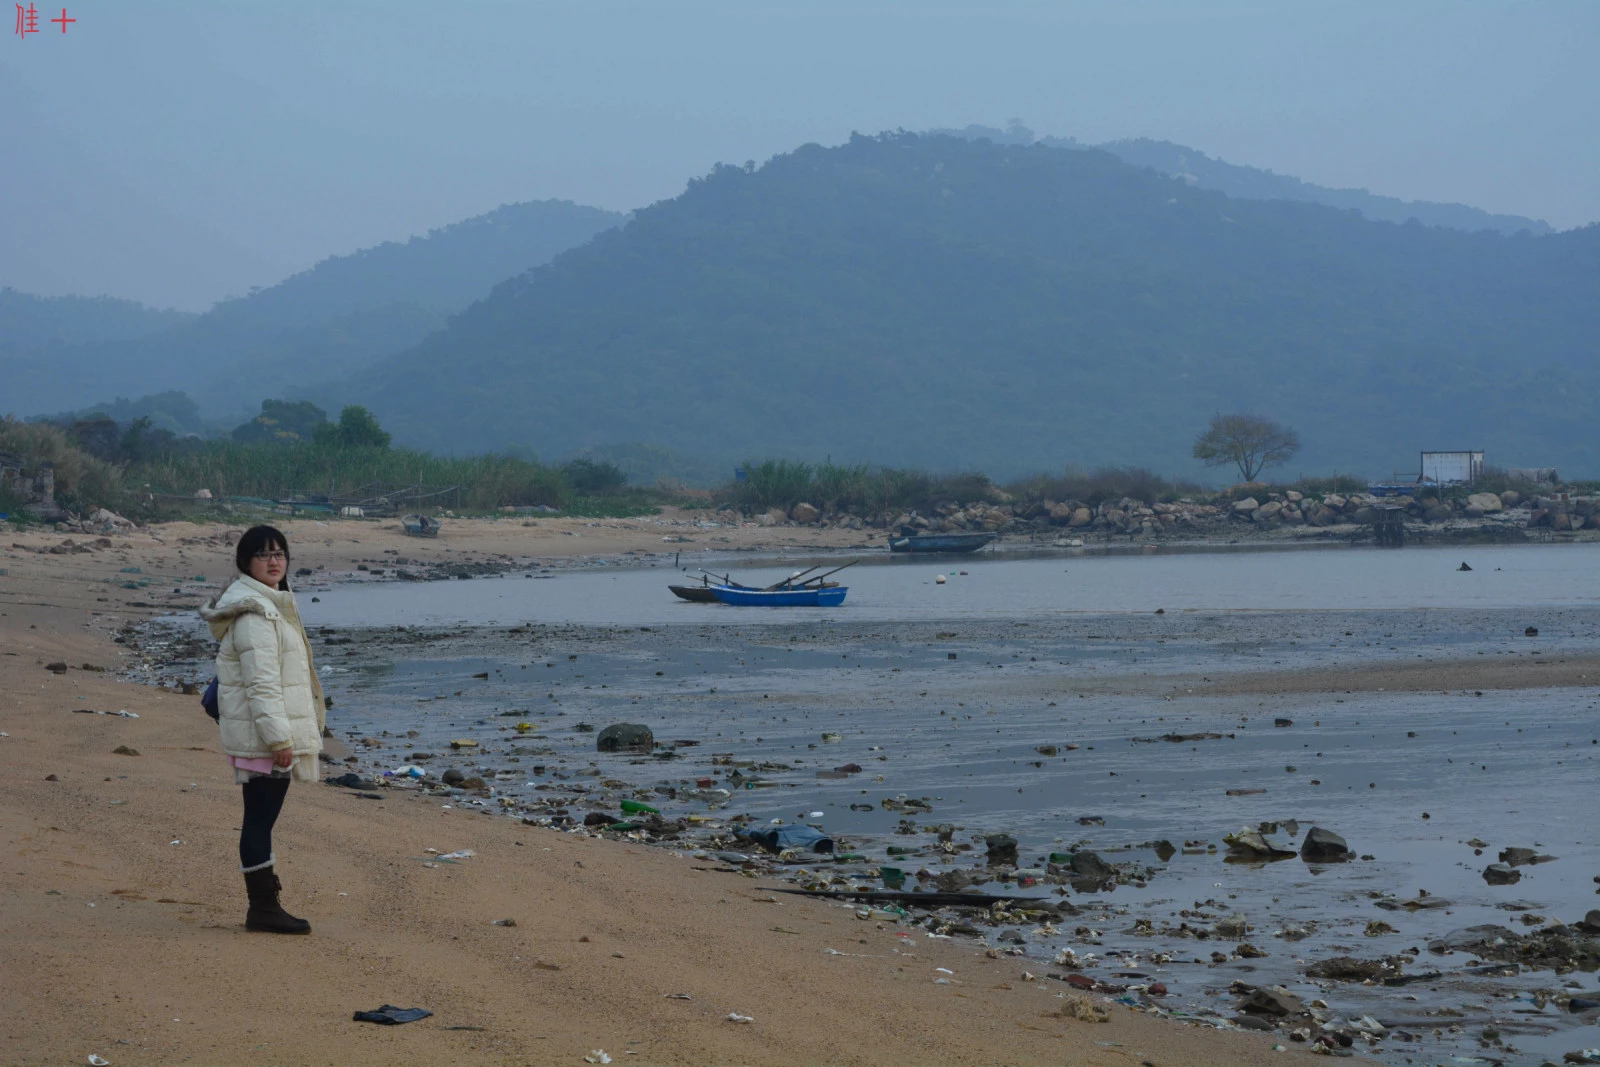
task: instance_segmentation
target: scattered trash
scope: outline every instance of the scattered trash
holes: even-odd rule
[[[493,920],[492,926],[501,927],[517,927],[516,920],[512,918]]]
[[[464,859],[473,857],[477,854],[471,849],[466,849],[438,855],[436,858],[442,861],[451,861]]]
[[[774,852],[779,852],[787,849],[804,850],[820,853],[830,853],[834,851],[834,842],[829,836],[809,826],[803,825],[786,825],[763,830],[746,831],[741,836]]]
[[[602,1049],[594,1049],[584,1056],[584,1062],[591,1064],[608,1064],[612,1062],[611,1057]]]
[[[110,1061],[103,1058],[96,1054],[91,1054],[88,1058],[88,1063],[93,1067],[109,1067]]]
[[[419,1008],[400,1008],[394,1005],[384,1004],[378,1009],[370,1011],[356,1011],[353,1016],[353,1021],[371,1022],[383,1025],[395,1025],[412,1022],[429,1017],[433,1014],[430,1010]]]
[[[741,1014],[737,1012],[731,1012],[725,1017],[727,1021],[738,1024],[749,1024],[755,1021],[753,1017]]]

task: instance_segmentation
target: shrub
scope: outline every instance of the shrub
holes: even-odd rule
[[[17,455],[28,469],[47,463],[53,466],[56,501],[67,509],[81,511],[103,506],[115,510],[122,503],[121,472],[116,466],[89,455],[74,445],[64,431],[49,423],[29,423],[8,416],[0,418],[0,451]]]

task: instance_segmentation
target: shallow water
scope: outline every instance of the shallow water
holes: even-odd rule
[[[851,591],[840,608],[753,609],[679,602],[664,586],[688,580],[672,568],[609,568],[430,583],[422,596],[410,583],[376,583],[340,586],[317,592],[322,603],[305,607],[306,620],[335,626],[509,624],[531,621],[596,625],[738,624],[826,618],[855,621],[895,621],[920,618],[1032,618],[1085,613],[1210,610],[1232,611],[1575,606],[1600,603],[1600,544],[1384,549],[1340,546],[1315,550],[1206,553],[1101,554],[1085,550],[1040,558],[1014,559],[982,554],[933,560],[877,557],[838,575]],[[747,566],[724,560],[703,564],[752,585],[769,585],[808,565]],[[1459,572],[1463,560],[1474,569]]]
[[[336,731],[391,739],[358,769],[373,772],[404,763],[414,749],[442,753],[428,767],[520,772],[495,784],[503,795],[615,811],[617,795],[602,780],[682,790],[659,804],[668,817],[709,810],[690,796],[695,778],[737,785],[715,754],[758,763],[762,788],[739,788],[717,815],[818,824],[869,861],[844,868],[869,884],[877,864],[944,870],[930,828],[943,824],[976,848],[956,864],[981,861],[984,833],[1015,834],[1023,865],[1075,844],[1156,868],[1147,885],[1069,897],[1084,912],[1047,939],[1030,934],[1019,967],[1043,974],[1061,947],[1101,957],[1092,977],[1139,972],[1170,987],[1169,1009],[1229,1014],[1229,982],[1282,983],[1346,1016],[1372,1015],[1421,1040],[1388,1039],[1378,1054],[1391,1063],[1536,1062],[1600,1043],[1600,1027],[1535,1005],[1526,994],[1572,982],[1594,995],[1596,975],[1531,972],[1505,979],[1466,975],[1466,957],[1430,955],[1428,940],[1480,922],[1522,928],[1522,913],[1571,922],[1599,904],[1600,849],[1592,812],[1600,776],[1600,687],[1525,691],[1218,696],[1204,692],[1207,673],[1347,668],[1487,656],[1547,657],[1600,650],[1595,546],[1540,547],[908,562],[850,571],[853,599],[842,609],[768,611],[675,603],[663,587],[671,571],[585,571],[537,581],[523,578],[335,588],[302,599],[308,624],[338,628],[357,643],[320,649]],[[1291,820],[1340,832],[1365,859],[1338,865],[1224,863],[1221,836],[1240,827]],[[1444,971],[1444,978],[1399,989],[1307,981],[1305,962],[1334,955],[1385,956],[1420,948],[1406,972]],[[648,723],[659,741],[698,741],[670,762],[594,753],[594,735],[577,724]],[[1202,926],[1237,911],[1267,958],[1211,963],[1237,943],[1133,932],[1135,920]],[[1504,846],[1530,846],[1560,859],[1528,868],[1518,886],[1488,887],[1479,873]],[[1414,897],[1423,889],[1452,907],[1412,913],[1377,909],[1378,896]],[[1219,846],[1162,863],[1146,843],[1161,839]],[[927,798],[932,811],[910,815],[881,806],[892,797]],[[1480,1048],[1477,1036],[1491,1021],[1517,1053]],[[1225,735],[1186,743],[1142,739],[1175,732]],[[449,739],[476,736],[481,749],[452,758]],[[816,775],[851,762],[866,769],[841,780]],[[925,848],[924,854],[887,861],[889,845]],[[1303,941],[1279,938],[1286,926],[1307,928]],[[1375,918],[1396,932],[1364,937]],[[791,569],[737,574],[755,582]]]

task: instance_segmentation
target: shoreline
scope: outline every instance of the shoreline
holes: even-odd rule
[[[232,558],[214,528],[180,525],[118,536],[84,552],[5,551],[0,580],[0,680],[8,693],[0,717],[11,774],[0,780],[0,825],[14,857],[0,878],[0,898],[13,925],[0,968],[10,1063],[44,1063],[100,1055],[116,1065],[178,1060],[373,1063],[400,1055],[482,1062],[579,1063],[592,1048],[647,1063],[875,1063],[911,1058],[940,1063],[1243,1064],[1282,1062],[1271,1036],[1180,1025],[1023,976],[1019,960],[857,919],[850,905],[776,898],[765,882],[694,869],[694,862],[657,848],[565,835],[395,796],[372,802],[324,786],[297,787],[278,831],[287,906],[312,919],[316,933],[305,939],[246,934],[233,846],[238,801],[195,697],[117,679],[133,657],[114,640],[120,627],[192,605],[200,587],[214,586]],[[385,543],[312,522],[285,523],[298,564],[343,570],[384,555]],[[655,548],[638,530],[566,529],[552,523],[529,556],[571,559]],[[510,558],[492,537],[430,547],[396,534],[397,554],[455,563]],[[394,1029],[353,1023],[349,1013],[386,1003],[432,1008],[434,1018]],[[456,865],[423,866],[429,848],[476,852]],[[31,547],[60,545],[61,534],[29,531],[11,539]],[[761,530],[769,548],[787,550],[796,535]],[[79,708],[134,711],[140,718],[71,714]],[[1080,1021],[1098,1004],[1109,1021]],[[750,1025],[727,1022],[730,1011],[756,1018]]]

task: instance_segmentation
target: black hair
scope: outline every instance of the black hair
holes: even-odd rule
[[[289,550],[286,537],[281,531],[271,525],[258,525],[247,530],[241,537],[236,547],[236,567],[240,573],[248,575],[250,563],[254,556],[263,551],[280,548],[285,554],[285,574],[279,585],[279,589],[286,591],[290,589],[288,581],[288,566]]]

